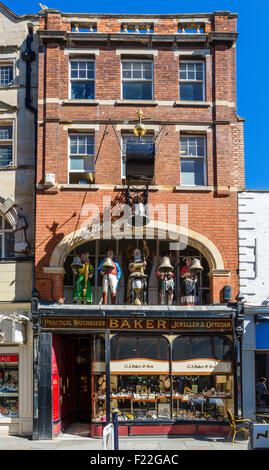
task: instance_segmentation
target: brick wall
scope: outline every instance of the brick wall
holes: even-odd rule
[[[95,56],[95,101],[91,105],[84,103],[79,104],[68,101],[69,56],[66,52],[67,43],[63,40],[50,39],[40,48],[39,71],[39,113],[37,181],[40,186],[37,195],[36,249],[38,287],[43,297],[59,298],[63,293],[59,274],[44,275],[42,266],[48,266],[53,249],[62,238],[81,226],[83,219],[79,216],[82,204],[95,203],[102,209],[103,195],[108,194],[114,199],[119,193],[112,188],[121,184],[121,154],[119,144],[124,123],[133,123],[137,118],[137,111],[141,106],[146,126],[155,130],[155,136],[164,129],[163,136],[158,147],[155,166],[155,182],[160,190],[150,193],[149,202],[153,204],[188,204],[189,218],[189,228],[205,236],[214,243],[222,255],[225,270],[231,270],[230,278],[211,278],[212,300],[216,302],[220,301],[220,292],[224,284],[231,283],[233,298],[238,294],[237,203],[237,191],[244,187],[243,121],[237,116],[236,105],[235,45],[231,42],[211,43],[209,53],[199,59],[205,61],[206,77],[206,105],[174,105],[179,99],[179,61],[182,57],[190,58],[189,51],[205,49],[204,45],[182,43],[175,49],[171,43],[154,43],[152,47],[155,53],[150,56],[148,46],[135,42],[101,43],[96,39],[72,44],[72,48],[78,47],[79,51],[87,46],[98,51]],[[95,176],[96,190],[86,191],[77,188],[61,189],[61,185],[66,184],[68,179],[68,133],[73,126],[95,126],[95,145],[97,158]],[[142,102],[135,105],[119,104],[121,97],[121,56],[117,49],[125,49],[128,57],[128,49],[137,49],[148,54],[144,57],[152,58],[154,71],[154,105],[143,106]],[[179,139],[184,132],[205,134],[207,139],[207,190],[197,191],[186,190],[174,191],[180,184]],[[213,29],[218,32],[235,33],[236,18],[232,15],[221,13],[209,16],[206,26],[206,32]],[[58,13],[48,11],[41,27],[54,31],[70,30],[70,19]],[[97,31],[104,33],[120,33],[121,22],[117,16],[98,16]],[[172,17],[158,17],[154,24],[155,33],[166,35],[177,32],[177,23]],[[42,189],[45,173],[55,173],[56,187],[51,190]],[[102,185],[110,185],[109,191]]]

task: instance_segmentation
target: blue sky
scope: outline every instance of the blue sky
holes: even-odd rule
[[[196,12],[229,11],[238,13],[238,27],[239,37],[237,43],[237,109],[238,115],[245,118],[245,147],[246,189],[269,189],[269,153],[267,148],[268,128],[267,130],[268,120],[269,89],[268,80],[268,30],[269,0],[193,0],[189,2],[178,2],[167,0],[163,3],[159,0],[148,0],[144,2],[132,4],[126,1],[120,0],[113,2],[106,0],[97,3],[81,0],[74,2],[67,0],[41,0],[41,2],[52,8],[67,12],[116,13],[189,13]],[[38,0],[29,0],[25,3],[18,0],[9,0],[6,5],[17,14],[32,13],[37,13],[40,9],[38,5]]]

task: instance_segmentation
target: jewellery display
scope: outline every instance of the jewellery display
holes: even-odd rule
[[[171,384],[170,377],[165,375],[143,376],[127,375],[122,376],[111,376],[110,390],[111,408],[111,413],[117,410],[119,420],[122,421],[132,420],[136,421],[167,420],[184,420],[221,421],[225,420],[227,408],[231,407],[232,399],[232,381],[227,378],[226,389],[217,384],[216,387],[205,388],[199,388],[199,376],[173,376],[173,384]],[[95,377],[94,408],[94,421],[105,421],[106,409],[105,376]],[[196,382],[191,385],[191,389],[188,385],[179,386],[187,381]]]

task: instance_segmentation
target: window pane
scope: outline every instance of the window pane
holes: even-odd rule
[[[126,79],[126,78],[130,79],[131,77],[131,70],[123,70],[122,73],[122,77]]]
[[[139,82],[133,82],[123,83],[123,99],[137,99],[135,100],[144,99],[151,100],[152,98],[152,83],[151,81],[143,83]]]
[[[83,78],[94,79],[94,62],[88,61],[71,61],[71,78]]]
[[[70,158],[70,170],[84,170],[84,159],[82,158]]]
[[[181,137],[180,142],[180,154],[183,156],[187,156],[188,154],[188,142],[186,137]]]
[[[125,70],[131,70],[131,67],[132,63],[130,62],[122,62],[122,69]]]
[[[133,76],[132,78],[136,79],[140,79],[142,78],[142,74],[141,70],[133,70]]]
[[[191,347],[189,337],[185,337],[183,336],[175,339],[173,343],[172,350],[172,359],[173,361],[177,361],[189,359],[192,357],[191,354]]]
[[[163,338],[157,337],[156,338],[150,337],[146,337],[142,338],[139,338],[139,357],[142,358],[161,360],[168,360],[168,345],[167,341]]]
[[[200,83],[180,83],[180,98],[181,100],[192,101],[203,101],[203,85]]]
[[[215,336],[214,338],[215,356],[216,359],[224,361],[231,361],[233,356],[232,351],[232,343],[230,339],[226,336],[222,337]]]
[[[92,135],[71,135],[70,138],[70,155],[94,155],[94,136]]]
[[[70,154],[72,155],[76,155],[77,153],[77,146],[75,145],[70,145]]]
[[[0,69],[0,85],[4,86],[11,85],[13,82],[13,66],[1,66]]]
[[[94,99],[94,82],[72,82],[71,85],[71,99]]]
[[[132,358],[136,358],[137,356],[137,338],[135,337],[118,337],[116,336],[111,339],[111,360],[116,360]]]
[[[185,160],[181,160],[181,184],[184,185],[204,185],[204,162],[203,160],[199,160],[183,159]]]
[[[0,166],[5,167],[6,167],[12,164],[12,146],[10,145],[1,145],[0,148]]]
[[[71,157],[70,160],[70,170],[91,171],[95,170],[94,169],[94,159],[93,157],[89,157],[77,158]]]
[[[191,340],[192,354],[192,358],[213,358],[212,343],[210,338],[208,337],[204,337],[196,338],[192,337]]]
[[[1,126],[0,129],[0,140],[7,140],[12,139],[12,126],[5,126],[7,127]]]
[[[5,232],[5,252],[6,257],[13,257],[15,256],[14,249],[15,238],[14,237],[14,233],[13,231],[11,232]]]

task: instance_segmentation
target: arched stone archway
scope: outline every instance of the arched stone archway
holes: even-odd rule
[[[207,260],[209,267],[212,272],[220,271],[225,271],[222,255],[214,243],[207,237],[193,230],[180,226],[157,221],[151,221],[149,225],[136,231],[136,235],[139,236],[145,235],[152,238],[157,235],[161,239],[167,239],[174,243],[180,242],[181,243],[187,244],[199,250]],[[92,231],[88,227],[84,227],[68,234],[57,244],[52,253],[49,267],[51,272],[53,272],[53,268],[59,272],[63,268],[66,257],[76,247],[88,241],[92,241],[99,238],[109,238],[109,233],[103,232],[102,237],[100,237],[100,230]],[[122,232],[113,227],[113,238],[121,238]]]

